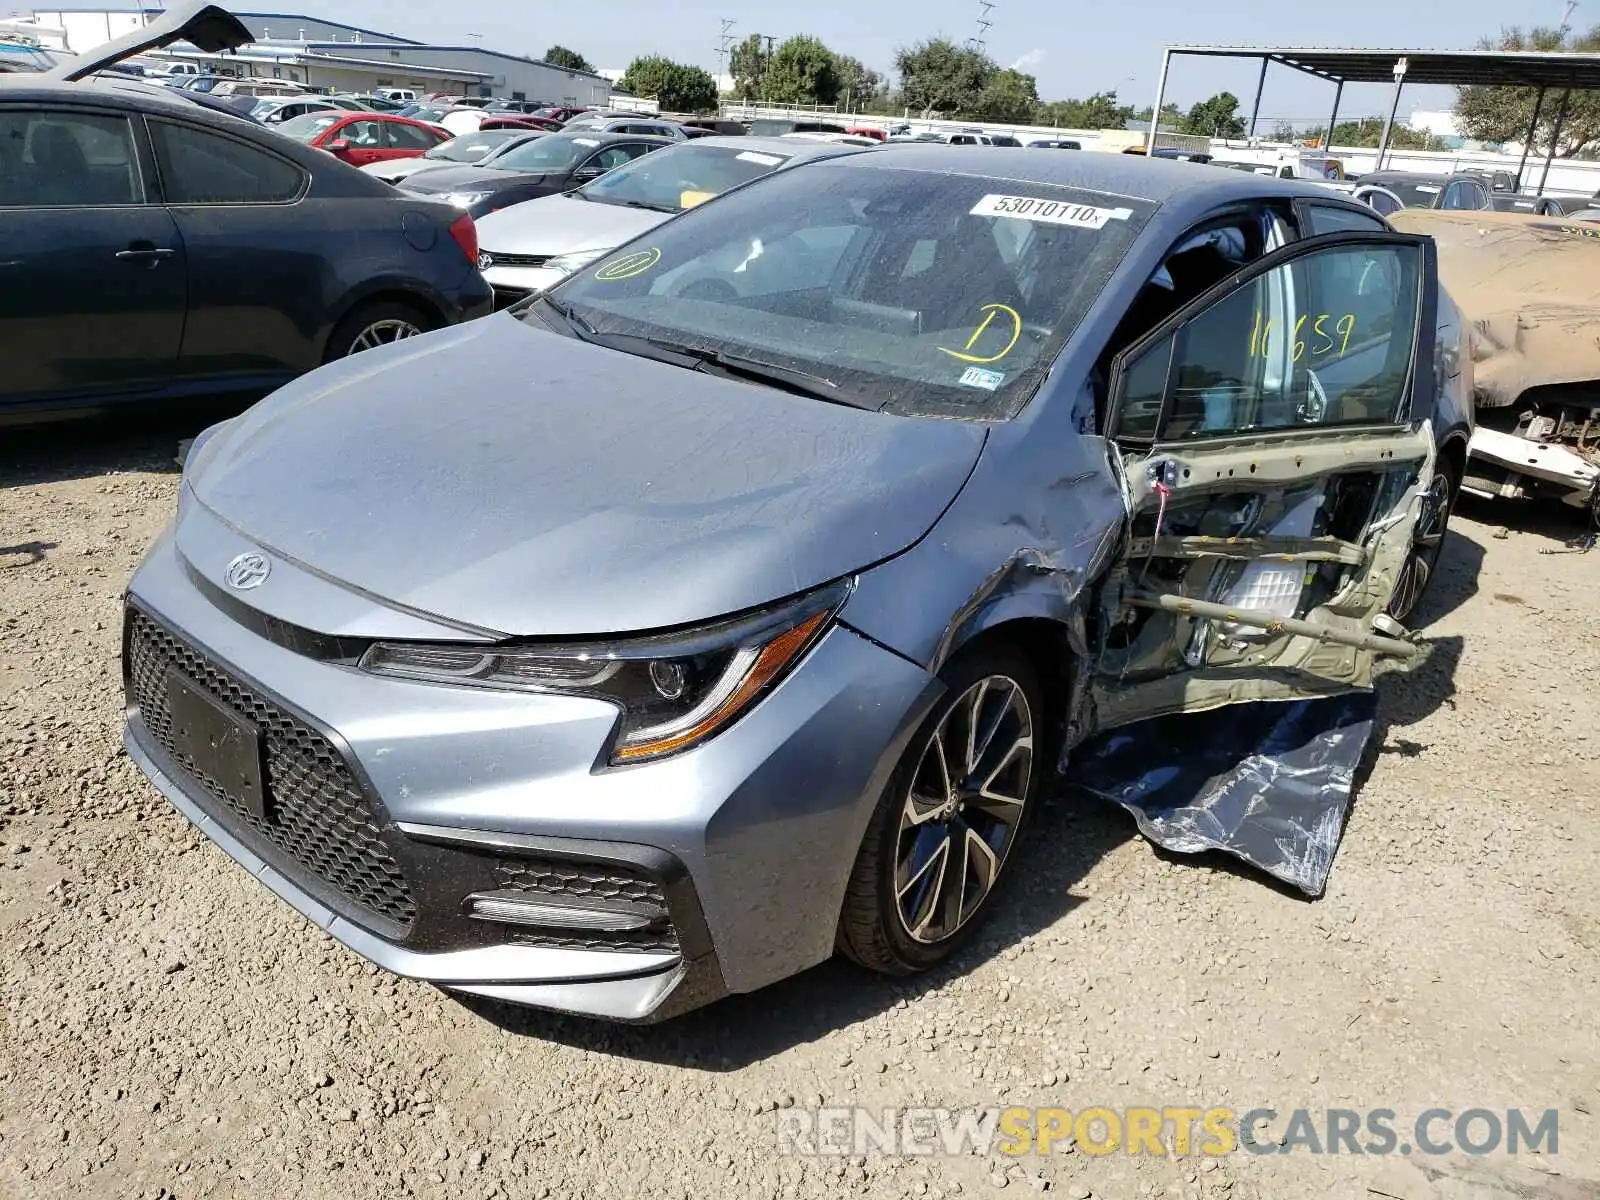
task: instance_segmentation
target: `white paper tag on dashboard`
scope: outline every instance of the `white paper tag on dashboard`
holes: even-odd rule
[[[1133,215],[1130,208],[1107,208],[1033,197],[990,194],[982,198],[970,211],[971,216],[1008,217],[1099,230],[1112,220],[1127,220]]]

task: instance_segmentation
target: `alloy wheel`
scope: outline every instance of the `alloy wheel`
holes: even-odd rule
[[[1034,767],[1034,718],[1025,692],[1016,681],[1002,675],[989,675],[972,684],[938,722],[920,757],[900,813],[894,887],[900,924],[913,941],[933,945],[954,936],[978,911],[994,887],[1013,842],[1030,792]]]
[[[1432,580],[1443,547],[1452,503],[1451,479],[1445,471],[1436,472],[1422,498],[1422,505],[1406,561],[1401,570],[1388,610],[1392,617],[1403,622],[1411,617]]]
[[[423,331],[416,323],[400,319],[388,318],[375,321],[366,326],[350,344],[349,355],[408,338],[420,335]]]

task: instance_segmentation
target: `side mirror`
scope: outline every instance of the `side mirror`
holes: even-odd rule
[[[591,181],[600,177],[605,171],[600,167],[591,165],[578,168],[574,173],[573,179],[584,182]]]
[[[343,138],[339,138],[328,144],[327,149],[332,152],[339,152],[349,150],[351,145],[350,140]]]

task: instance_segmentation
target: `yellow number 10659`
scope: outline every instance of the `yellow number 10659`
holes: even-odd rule
[[[1347,350],[1355,329],[1356,318],[1353,313],[1338,315],[1325,313],[1312,315],[1308,313],[1300,316],[1294,324],[1292,347],[1292,362],[1299,362],[1309,352],[1313,358],[1332,354],[1343,355]],[[1275,332],[1281,333],[1280,322],[1256,310],[1249,345],[1249,355],[1270,358],[1272,354],[1272,338]]]

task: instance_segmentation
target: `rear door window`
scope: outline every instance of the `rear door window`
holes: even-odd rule
[[[149,121],[166,201],[169,205],[289,203],[299,198],[306,184],[306,175],[298,166],[264,150],[222,134],[163,120]]]
[[[390,147],[395,149],[427,151],[440,143],[440,139],[429,131],[418,126],[394,122],[384,122],[383,126]]]

